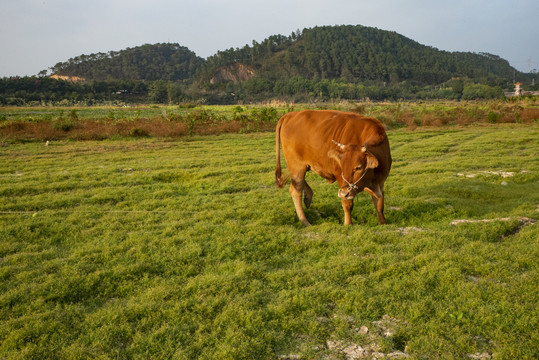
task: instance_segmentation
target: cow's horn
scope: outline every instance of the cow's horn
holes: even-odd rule
[[[344,150],[345,147],[346,146],[334,140],[331,141],[341,149]]]

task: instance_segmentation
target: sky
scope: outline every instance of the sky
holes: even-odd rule
[[[260,42],[272,35],[288,35],[301,29],[327,25],[363,25],[396,32],[422,44],[448,51],[488,52],[508,60],[510,65],[523,72],[539,70],[539,0],[297,0],[54,0],[0,0],[0,77],[35,75],[59,63],[80,55],[121,50],[129,47],[166,42],[177,43],[188,48],[204,59],[220,50],[240,48],[255,41]]]

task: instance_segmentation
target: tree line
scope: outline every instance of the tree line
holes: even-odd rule
[[[73,82],[48,78],[32,77],[0,79],[0,106],[78,105],[83,106],[106,104],[118,105],[144,103],[167,104],[195,103],[204,104],[232,104],[264,101],[270,99],[280,99],[292,102],[311,102],[337,100],[391,100],[438,99],[465,100],[502,98],[503,94],[501,87],[475,83],[470,79],[454,79],[437,86],[419,86],[404,82],[379,86],[372,83],[351,83],[340,80],[311,80],[300,77],[283,80],[272,81],[259,78],[255,78],[236,84],[230,82],[218,91],[201,91],[197,86],[185,82],[171,81],[133,81],[129,80]]]

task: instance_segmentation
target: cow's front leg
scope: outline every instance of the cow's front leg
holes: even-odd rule
[[[385,218],[383,214],[384,208],[384,198],[383,183],[382,186],[378,186],[377,190],[379,191],[375,192],[368,188],[363,189],[371,195],[372,201],[376,211],[378,223],[379,225],[386,224],[386,222]]]
[[[304,179],[300,180],[292,179],[292,182],[289,191],[292,197],[295,207],[296,212],[299,219],[305,226],[311,226],[307,219],[303,210],[302,205],[301,198],[303,193],[304,187]]]
[[[344,213],[344,225],[352,225],[351,214],[353,207],[353,200],[349,200],[343,199],[341,200]]]

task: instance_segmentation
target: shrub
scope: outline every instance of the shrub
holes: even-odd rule
[[[433,114],[429,113],[426,113],[421,115],[421,124],[424,126],[431,126],[435,124],[436,118]]]
[[[65,118],[63,114],[63,109],[60,113],[59,117],[52,123],[52,128],[55,130],[60,130],[66,132],[67,132],[71,130],[75,127],[75,122],[72,117],[71,115],[67,118]]]
[[[499,116],[499,114],[493,111],[490,111],[487,116],[488,122],[492,124],[493,124],[497,123]]]
[[[134,128],[130,131],[129,136],[134,137],[145,137],[149,136],[149,134],[146,130],[139,128]]]
[[[76,109],[72,109],[69,114],[68,118],[72,121],[75,122],[79,120],[78,115]]]
[[[413,114],[410,112],[400,112],[398,116],[398,122],[399,122],[408,127],[408,129],[412,130],[416,129],[418,125]]]
[[[462,100],[486,99],[493,99],[500,98],[504,95],[500,87],[492,87],[487,85],[477,84],[467,84],[464,88],[462,96]]]
[[[366,105],[363,103],[357,103],[352,107],[351,111],[359,114],[362,115],[366,113]]]
[[[195,110],[186,115],[183,119],[184,121],[189,135],[193,135],[195,132],[195,128],[202,134],[212,133],[212,130],[210,128],[225,121],[227,119],[209,110]]]
[[[278,121],[279,117],[275,108],[271,107],[263,107],[265,108],[257,109],[253,109],[251,113],[252,118],[255,122],[259,121],[265,123],[275,123]]]
[[[234,115],[235,116],[240,113],[243,113],[245,111],[243,107],[239,105],[235,106],[232,110]]]
[[[526,123],[528,122],[537,121],[539,118],[539,108],[527,108],[522,111],[521,116],[521,121]]]
[[[188,103],[183,102],[179,104],[178,108],[181,109],[189,109],[196,108],[198,105],[196,103],[192,103],[186,102]]]
[[[107,116],[107,119],[112,121],[113,120],[115,119],[115,114],[113,110],[110,110]]]

